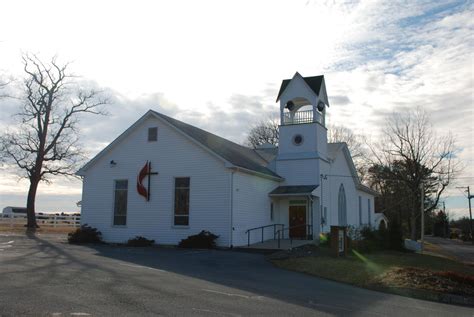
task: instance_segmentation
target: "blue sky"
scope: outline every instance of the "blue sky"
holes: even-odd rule
[[[331,105],[328,121],[333,124],[343,125],[372,139],[378,140],[389,113],[420,106],[429,112],[434,127],[440,135],[450,132],[455,136],[459,150],[458,156],[465,168],[446,193],[447,207],[456,215],[466,214],[467,201],[455,186],[474,185],[472,168],[474,147],[473,62],[473,5],[471,1],[238,1],[75,1],[19,1],[3,3],[0,27],[0,78],[22,77],[21,52],[34,52],[45,58],[57,54],[62,61],[72,61],[71,71],[82,76],[83,83],[105,89],[114,102],[109,107],[110,114],[105,125],[103,118],[90,118],[82,124],[82,139],[90,158],[150,108],[171,115],[237,142],[242,142],[250,126],[262,117],[274,115],[278,110],[275,99],[281,80],[290,77],[297,71],[306,76],[324,74]],[[58,179],[51,185],[41,185],[38,200],[38,210],[76,210],[75,201],[80,200],[81,182]],[[26,186],[24,181],[18,181],[10,167],[0,169],[0,205],[24,205]],[[1,104],[0,129],[14,122],[11,116],[15,112],[16,102],[3,100]],[[55,36],[46,38],[33,31],[38,29],[54,31]],[[19,84],[18,80],[9,87],[13,92]]]

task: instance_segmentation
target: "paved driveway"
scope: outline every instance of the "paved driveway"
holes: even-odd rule
[[[262,255],[228,251],[200,251],[157,248],[131,248],[107,246],[69,246],[58,236],[41,236],[0,235],[0,316],[38,315],[51,316],[125,316],[169,315],[222,316],[242,316],[257,315],[290,316],[346,315],[373,316],[473,316],[474,310],[470,308],[429,302],[366,290],[276,268],[264,260]]]
[[[474,245],[469,242],[464,242],[457,240],[446,239],[438,237],[426,236],[425,240],[440,247],[442,252],[452,256],[456,258],[460,261],[472,264],[474,264]]]

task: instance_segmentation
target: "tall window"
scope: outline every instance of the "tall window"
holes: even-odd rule
[[[128,184],[128,180],[115,180],[114,207],[114,214],[113,225],[126,225],[127,213],[127,206]]]
[[[338,202],[338,216],[339,226],[345,226],[347,223],[346,201],[346,199],[345,192],[343,184],[341,184],[339,189]]]
[[[362,223],[362,198],[360,195],[358,198],[358,203],[359,203],[358,207],[359,213],[359,225],[362,225],[363,221]]]
[[[371,225],[371,202],[369,198],[368,200],[368,223],[370,227]]]
[[[323,214],[324,224],[327,225],[328,223],[327,208],[325,205],[323,209]]]
[[[270,207],[270,220],[273,221],[274,219],[274,206],[273,202],[271,202]]]
[[[175,193],[174,216],[174,225],[181,226],[185,226],[189,225],[189,207],[190,185],[190,177],[181,177],[179,178],[175,178]]]
[[[157,137],[158,129],[157,127],[150,127],[152,128],[148,128],[148,141],[150,142],[157,141]]]

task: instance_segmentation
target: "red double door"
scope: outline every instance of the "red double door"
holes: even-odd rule
[[[290,229],[289,232],[290,238],[305,238],[307,229],[305,225],[306,225],[306,206],[289,206],[289,225]],[[296,226],[296,228],[291,228]]]

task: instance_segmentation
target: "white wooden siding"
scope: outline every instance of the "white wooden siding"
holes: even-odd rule
[[[230,171],[224,167],[224,163],[158,119],[149,118],[123,140],[91,166],[86,172],[83,183],[82,222],[97,228],[102,232],[105,240],[113,242],[123,242],[137,235],[152,239],[161,244],[177,244],[181,239],[204,230],[208,230],[220,236],[217,243],[222,246],[229,246],[230,218],[229,220]],[[190,177],[190,206],[188,227],[177,227],[173,226],[174,202],[174,177]],[[115,179],[129,179],[128,198],[127,225],[123,227],[113,226],[113,185]],[[153,170],[160,173],[151,177],[151,197],[149,203],[136,192],[137,175],[147,160],[151,161]],[[158,142],[147,142],[148,127],[158,127]],[[117,163],[113,168],[109,166],[112,159]]]
[[[319,159],[303,159],[301,160],[279,160],[276,162],[277,174],[281,176],[285,179],[284,185],[318,185],[320,177],[319,166]]]
[[[371,195],[365,192],[361,191],[359,191],[359,195],[361,196],[362,204],[362,225],[368,225],[369,223],[369,218],[368,214],[369,210],[370,210],[370,217],[371,223],[369,224],[373,227],[375,226],[375,222],[374,201],[374,197]],[[370,209],[369,208],[368,204],[368,200],[370,200]]]
[[[329,189],[328,196],[328,204],[324,204],[328,206],[328,219],[323,231],[329,231],[331,225],[338,225],[338,194],[340,185],[343,184],[345,192],[346,198],[347,221],[347,225],[359,227],[359,217],[358,200],[359,192],[356,188],[354,180],[351,176],[351,171],[344,155],[343,151],[339,151],[336,156],[330,167],[327,180],[323,180],[324,184],[323,185],[325,193],[327,189]]]
[[[271,200],[267,194],[278,186],[278,182],[244,173],[238,172],[234,173],[233,200],[233,246],[247,245],[247,236],[244,232],[251,228],[267,225],[278,222],[275,216],[273,223],[270,218],[270,208]],[[251,237],[251,243],[261,241],[261,231],[253,231]],[[265,238],[273,238],[273,229],[268,228],[264,232]],[[275,214],[277,206],[274,205]]]

